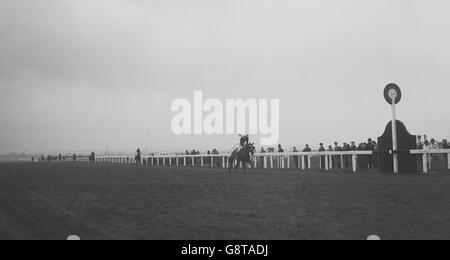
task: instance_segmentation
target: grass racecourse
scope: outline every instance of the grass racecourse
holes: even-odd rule
[[[289,171],[261,170],[228,174],[222,169],[174,168],[156,168],[127,165],[76,163],[1,163],[0,168],[0,239],[55,239],[62,240],[74,234],[86,239],[357,239],[365,239],[370,235],[378,235],[383,239],[450,239],[450,171],[426,175],[403,175],[397,176],[366,172],[361,173],[306,171]]]

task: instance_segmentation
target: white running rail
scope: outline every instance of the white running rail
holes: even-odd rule
[[[352,171],[357,172],[357,156],[372,155],[372,151],[352,151],[350,152],[312,152],[268,153],[256,153],[253,157],[253,166],[266,169],[273,168],[276,163],[279,168],[291,168],[292,159],[298,162],[298,168],[304,170],[311,169],[311,158],[315,157],[319,157],[319,167],[322,169],[323,164],[326,171],[338,167],[344,168],[344,159],[346,156],[351,157]],[[146,160],[148,165],[155,166],[176,166],[180,167],[193,166],[205,167],[205,159],[208,159],[211,167],[214,167],[216,163],[220,163],[222,168],[227,168],[228,164],[229,154],[222,154],[214,155],[203,154],[199,155],[165,155],[143,156],[141,158]],[[431,166],[432,155],[446,155],[447,159],[447,168],[450,169],[450,149],[436,149],[434,150],[411,150],[410,154],[422,155],[423,172],[428,173]],[[134,164],[134,156],[98,156],[95,161],[101,163],[119,163],[123,164],[127,163]],[[340,161],[340,163],[336,163],[336,160]],[[321,162],[325,159],[325,163]]]
[[[323,165],[325,170],[330,170],[337,167],[344,169],[346,159],[351,159],[351,163],[353,172],[357,172],[357,160],[358,156],[368,156],[373,154],[372,151],[351,151],[347,152],[300,152],[278,153],[257,153],[253,155],[252,161],[255,168],[262,168],[267,169],[274,168],[275,162],[281,169],[291,168],[291,160],[294,159],[294,163],[298,162],[298,168],[304,170],[311,169],[311,160],[314,156],[319,158],[319,166],[322,170]],[[146,160],[148,166],[175,166],[179,167],[196,166],[205,167],[205,159],[208,160],[211,167],[215,167],[219,162],[222,168],[228,168],[229,154],[220,154],[216,155],[210,154],[203,154],[199,155],[165,155],[141,156],[141,160]],[[135,156],[98,156],[94,160],[99,163],[110,163],[131,164],[135,163]]]
[[[449,170],[450,168],[450,149],[434,149],[430,150],[411,150],[411,154],[423,155],[422,156],[423,172],[428,174],[428,172],[431,167],[432,159],[432,155],[447,155],[447,166]]]

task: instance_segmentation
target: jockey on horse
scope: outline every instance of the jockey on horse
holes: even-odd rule
[[[138,148],[135,155],[135,163],[138,165],[142,164],[141,163],[141,150]]]
[[[237,163],[235,169],[236,169],[236,171],[242,161],[243,165],[244,171],[246,171],[246,164],[249,163],[252,169],[253,167],[251,156],[255,153],[255,148],[253,143],[249,143],[249,136],[247,135],[239,135],[240,137],[240,148],[238,147],[234,149],[229,159],[229,172],[230,172],[234,162],[236,159]]]
[[[239,134],[240,140],[240,142],[241,148],[247,147],[246,146],[249,142],[249,135],[243,135]]]

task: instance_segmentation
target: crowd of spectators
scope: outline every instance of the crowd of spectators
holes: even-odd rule
[[[434,149],[450,149],[447,139],[445,139],[440,142],[437,141],[433,138],[429,140],[428,141],[428,137],[425,135],[424,134],[423,139],[421,135],[417,136],[417,149],[429,149],[427,150]]]
[[[72,159],[71,160],[75,161],[77,160],[77,156],[78,155],[74,154],[70,156],[60,154],[58,155],[51,155],[43,156],[45,155],[36,156],[32,156],[32,162],[54,162],[58,161],[62,162],[68,160]]]
[[[422,150],[427,150],[446,149],[450,149],[447,139],[444,139],[440,142],[433,138],[429,140],[425,134],[424,136],[417,136],[417,149]],[[448,168],[448,157],[444,154],[431,154],[427,156],[427,164],[429,169],[434,170],[444,169]],[[419,169],[424,166],[421,161],[423,159],[419,155],[417,159]]]

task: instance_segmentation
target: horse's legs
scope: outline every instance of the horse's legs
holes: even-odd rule
[[[233,158],[229,158],[229,168],[228,172],[231,172],[232,167],[235,159]]]
[[[246,171],[246,166],[247,162],[243,161],[242,165],[243,163],[243,168],[245,174]]]
[[[254,165],[251,160],[250,160],[249,164],[252,170],[256,169],[254,167]]]
[[[239,166],[240,166],[241,161],[238,159],[237,160],[237,164],[236,162],[235,170],[237,171]]]

